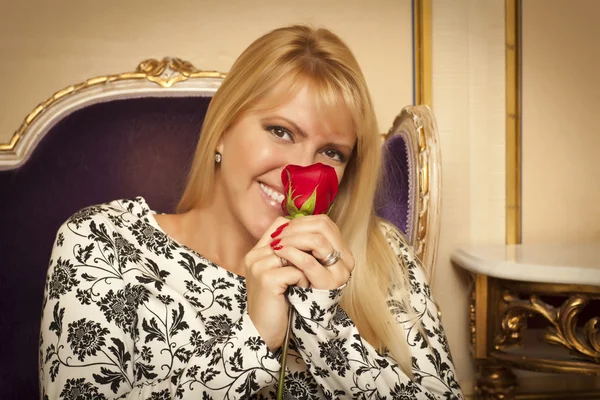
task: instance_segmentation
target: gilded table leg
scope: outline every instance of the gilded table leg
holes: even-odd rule
[[[504,367],[485,361],[480,361],[479,364],[476,378],[475,393],[477,400],[511,400],[515,399],[515,394],[517,386],[517,382],[516,377],[509,368]]]

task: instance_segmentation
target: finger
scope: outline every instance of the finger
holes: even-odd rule
[[[269,271],[262,276],[262,279],[267,281],[269,285],[273,285],[279,288],[276,294],[284,294],[288,287],[289,286],[309,287],[310,285],[309,281],[302,271],[292,266],[287,266]]]
[[[285,246],[274,252],[278,256],[286,259],[297,268],[302,271],[312,286],[317,289],[326,289],[331,290],[339,287],[349,280],[350,272],[341,259],[331,267],[324,267],[310,254],[290,246],[288,247]]]
[[[290,264],[284,258],[284,260],[275,254],[273,250],[267,247],[268,248],[261,248],[260,251],[263,252],[269,251],[263,257],[257,258],[255,262],[246,265],[246,276],[253,275],[251,276],[257,277],[266,271],[269,270],[281,268]]]
[[[255,276],[266,270],[286,267],[292,265],[291,262],[283,257],[277,255],[271,247],[267,246],[252,251],[251,258],[255,258],[255,262],[247,265],[247,274],[251,271]],[[310,286],[310,283],[304,274],[302,274],[302,278],[297,285],[305,288]]]
[[[256,248],[256,247],[249,251],[246,255],[244,261],[247,268],[255,264],[261,260],[274,254],[272,248],[266,245],[265,246]]]
[[[340,259],[334,264],[328,267],[324,267],[328,272],[334,278],[336,285],[334,288],[336,288],[346,283],[350,278],[352,273],[349,267]]]
[[[267,246],[257,250],[255,253],[263,253],[264,256],[259,258],[255,263],[247,265],[246,272],[246,276],[252,275],[257,278],[264,273],[269,270],[279,269],[287,267],[287,268],[291,267],[294,268],[288,260],[275,254],[273,250]],[[296,285],[300,287],[306,288],[310,286],[310,282],[302,272],[301,278]]]
[[[302,277],[301,278],[296,285],[298,287],[304,288],[308,288],[311,286],[310,282],[304,273],[302,273]],[[296,267],[291,267],[294,268]]]
[[[310,216],[294,219],[286,229],[280,235],[281,242],[283,243],[284,239],[307,233],[317,233],[323,236],[330,244],[332,250],[322,255],[323,250],[318,254],[314,255],[321,260],[334,251],[341,252],[341,259],[350,272],[353,270],[355,263],[350,250],[342,239],[338,226],[326,215],[322,214],[320,215]]]
[[[286,236],[272,242],[271,243],[271,248],[275,245],[279,245],[283,247],[287,247],[290,246],[306,252],[311,252],[314,257],[319,260],[325,259],[330,254],[335,251],[332,245],[322,233],[300,233]]]

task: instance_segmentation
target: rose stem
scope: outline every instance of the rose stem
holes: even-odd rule
[[[286,364],[289,344],[291,329],[294,313],[294,308],[290,305],[288,312],[288,323],[284,340],[283,344],[282,355],[281,368],[279,378],[279,382],[277,394],[277,400],[283,400],[284,382],[286,370]]]

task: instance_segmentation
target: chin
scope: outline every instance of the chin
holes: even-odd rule
[[[283,216],[283,212],[274,212],[273,211],[266,213],[266,212],[261,215],[257,213],[251,217],[252,219],[248,221],[248,232],[258,241],[266,232],[266,231],[274,222],[279,216]]]
[[[273,218],[264,218],[260,221],[258,221],[252,225],[251,229],[249,231],[252,236],[258,241],[264,235],[266,231],[273,222],[274,221],[276,217],[271,217]]]

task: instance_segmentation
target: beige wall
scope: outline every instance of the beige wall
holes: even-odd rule
[[[505,199],[504,189],[505,181],[505,117],[504,21],[504,0],[433,0],[433,66],[433,107],[439,125],[443,162],[442,224],[435,286],[434,291],[442,308],[444,325],[449,338],[459,378],[466,394],[472,394],[474,376],[472,360],[469,352],[468,309],[469,288],[464,273],[450,265],[450,254],[457,246],[469,243],[504,243]]]
[[[597,20],[600,13],[600,2],[593,0],[523,0],[522,14],[522,243],[600,242],[600,164],[597,159],[600,149],[600,97],[598,90],[600,86],[600,49],[598,42],[600,27]],[[600,378],[583,376],[564,377],[553,375],[542,377],[537,374],[521,380],[525,390],[537,387],[559,391],[600,389]]]
[[[40,102],[59,89],[94,76],[133,70],[141,60],[152,57],[174,56],[189,60],[198,68],[227,72],[238,54],[253,40],[270,29],[292,23],[307,23],[326,26],[346,40],[359,59],[374,99],[381,131],[386,131],[401,108],[412,102],[411,0],[327,0],[282,1],[268,0],[250,2],[242,0],[217,1],[199,0],[174,0],[170,1],[146,0],[113,1],[64,0],[58,1],[26,0],[22,2],[11,2],[0,11],[0,75],[3,79],[0,97],[0,143],[7,142],[27,114]]]
[[[466,243],[505,243],[505,55],[504,0],[433,0],[433,104],[440,131],[443,161],[442,227],[435,288],[434,292],[442,307],[445,327],[448,334],[458,374],[466,394],[472,393],[474,373],[468,348],[467,313],[467,287],[463,274],[450,266],[449,257],[455,246]],[[523,242],[600,240],[600,163],[594,162],[600,149],[600,119],[597,112],[600,107],[600,48],[597,42],[600,37],[600,27],[596,18],[600,13],[600,2],[593,0],[523,0]],[[517,371],[522,392],[559,391],[598,387],[598,377],[560,376]]]
[[[600,25],[597,20],[600,15],[600,2],[596,0],[523,0],[523,90],[522,155],[523,159],[522,206],[523,243],[593,241],[600,241],[600,164],[598,160],[600,148]]]
[[[458,374],[466,394],[472,393],[474,373],[468,348],[467,313],[467,287],[463,273],[450,266],[449,257],[455,247],[465,243],[505,243],[505,53],[504,0],[433,0],[433,104],[440,131],[443,161],[442,228],[434,293],[440,303]],[[593,240],[600,240],[600,164],[593,158],[600,150],[599,116],[600,58],[600,27],[596,18],[600,13],[600,2],[593,0],[523,0],[523,242]],[[563,391],[597,388],[600,382],[597,377],[561,376],[517,371],[522,392]]]

